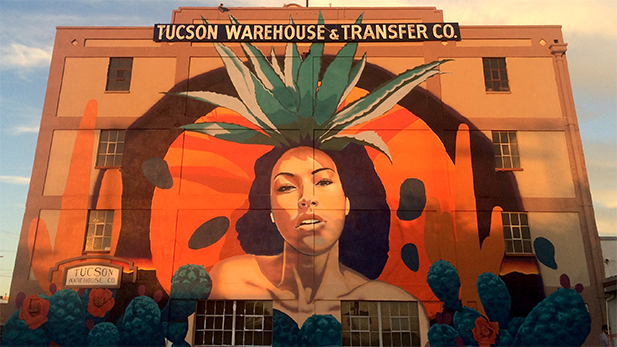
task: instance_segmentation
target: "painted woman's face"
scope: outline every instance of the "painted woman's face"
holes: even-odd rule
[[[298,147],[285,152],[274,166],[271,178],[271,200],[273,220],[276,224],[279,231],[287,243],[296,250],[304,254],[315,255],[323,253],[331,249],[337,242],[342,232],[346,215],[349,211],[349,201],[345,196],[336,166],[332,159],[322,151],[307,147]]]

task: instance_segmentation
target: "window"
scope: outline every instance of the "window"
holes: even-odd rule
[[[492,134],[493,145],[495,157],[495,167],[498,169],[511,169],[520,168],[520,160],[516,132],[509,132],[493,131]]]
[[[521,212],[502,212],[504,238],[506,247],[506,253],[515,254],[533,254],[532,249],[532,245],[527,213]]]
[[[390,302],[356,301],[341,301],[342,346],[420,346],[420,340],[418,306],[417,302]]]
[[[124,143],[125,132],[122,130],[101,130],[100,134],[97,158],[96,167],[120,167],[122,162],[122,158]]]
[[[91,210],[88,214],[88,223],[85,242],[84,251],[110,251],[113,222],[114,211],[110,210]]]
[[[108,73],[107,78],[106,91],[129,91],[132,72],[133,58],[115,58],[111,57],[109,62]]]
[[[198,301],[196,316],[194,345],[212,345],[219,346],[223,345],[246,346],[272,346],[272,320],[273,310],[271,301],[239,301],[235,300],[223,301]]]
[[[506,63],[505,58],[483,58],[484,77],[485,81],[485,87],[486,91],[510,91],[506,67]]]

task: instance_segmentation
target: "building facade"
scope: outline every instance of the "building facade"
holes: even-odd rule
[[[15,313],[4,327],[4,343],[56,344],[159,345],[167,341],[194,345],[413,346],[450,343],[511,345],[594,344],[605,318],[604,272],[565,55],[566,49],[559,26],[460,26],[443,22],[443,13],[435,8],[180,8],[172,13],[172,23],[141,27],[58,27],[32,176],[8,308]]]

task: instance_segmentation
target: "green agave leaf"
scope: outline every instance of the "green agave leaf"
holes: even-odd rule
[[[264,87],[272,92],[279,101],[282,106],[293,112],[297,109],[297,102],[285,85],[283,81],[266,58],[261,51],[250,43],[242,42],[240,44],[254,71],[257,77]],[[229,14],[230,21],[234,24],[240,24],[238,20],[233,16]]]
[[[337,110],[345,100],[356,85],[360,78],[366,64],[367,54],[365,53],[359,63],[356,64],[350,74],[349,78],[349,82],[347,87],[340,99],[337,105]]]
[[[294,42],[290,43],[287,43],[285,51],[284,72],[285,77],[284,81],[286,86],[292,93],[292,95],[295,95],[297,100],[299,101],[298,89],[297,85],[298,77],[299,70],[302,62],[298,49],[297,44]],[[290,15],[290,23],[293,24],[293,20]]]
[[[222,60],[227,70],[229,76],[237,92],[239,97],[250,111],[261,124],[263,129],[267,129],[277,131],[275,126],[261,109],[256,98],[256,89],[264,88],[262,84],[256,79],[252,73],[235,54],[230,48],[220,43],[215,42],[214,46]]]
[[[345,91],[349,81],[350,72],[357,48],[358,44],[354,42],[350,42],[341,48],[333,61],[328,67],[325,72],[320,86],[317,92],[315,108],[313,117],[319,125],[323,124],[336,110],[340,99]]]
[[[302,118],[310,118],[313,114],[315,103],[315,97],[317,89],[320,70],[321,70],[321,60],[324,48],[324,43],[317,43],[315,42],[311,44],[308,56],[303,61],[300,67],[298,75],[298,88],[300,95],[299,113]],[[318,24],[324,24],[324,20],[320,10],[318,20]]]
[[[373,131],[366,131],[355,134],[335,135],[330,137],[322,142],[321,143],[319,148],[327,150],[342,150],[347,144],[352,143],[368,146],[377,150],[382,153],[392,162],[392,159],[387,145],[377,133]]]
[[[282,81],[285,81],[285,77],[278,62],[274,48],[275,47],[271,47],[271,54],[270,52],[271,60],[271,65],[276,74],[277,74]]]
[[[239,125],[231,123],[211,122],[206,122],[202,123],[190,124],[181,127],[182,129],[202,133],[213,137],[232,142],[243,144],[254,144],[280,146],[280,143],[274,139],[258,131]]]
[[[381,115],[389,110],[415,87],[430,77],[440,73],[439,70],[435,70],[434,68],[450,60],[441,60],[418,66],[399,75],[362,98],[357,100],[335,114],[326,125],[326,131],[321,139],[323,141],[342,130],[349,127],[369,121]]]

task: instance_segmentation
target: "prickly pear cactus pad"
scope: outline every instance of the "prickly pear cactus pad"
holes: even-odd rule
[[[490,321],[498,322],[501,329],[506,329],[510,319],[510,312],[511,304],[510,295],[504,282],[497,276],[492,273],[482,273],[477,280],[477,290],[483,307]]]
[[[582,345],[589,334],[591,329],[591,317],[580,294],[572,289],[560,288],[545,299],[532,310],[518,330],[517,345],[530,346],[578,346]]]
[[[428,332],[428,336],[429,342],[431,346],[456,346],[456,340],[459,334],[454,328],[448,325],[442,324],[435,324],[431,326]]]
[[[87,339],[88,346],[118,346],[120,337],[117,329],[114,324],[107,322],[96,324],[94,327],[88,334]]]
[[[19,309],[4,325],[1,343],[2,346],[49,346],[50,341],[45,329],[46,325],[45,324],[35,329],[30,329],[27,323],[23,320],[19,318]]]
[[[459,293],[461,284],[459,276],[456,268],[446,261],[439,260],[430,267],[427,277],[427,281],[432,291],[440,300],[444,302],[445,306],[455,311],[459,310],[462,307],[459,299]]]
[[[454,313],[454,326],[455,328],[463,339],[466,345],[471,346],[479,346],[475,339],[472,331],[475,326],[475,320],[482,315],[477,310],[467,307],[462,307],[462,309]]]
[[[179,268],[175,273],[172,279],[170,294],[170,299],[163,313],[163,319],[171,321],[175,321],[184,320],[194,312],[196,307],[196,300],[200,300],[207,299],[210,293],[212,286],[212,281],[208,273],[203,266],[199,265],[188,264]]]
[[[84,346],[86,343],[87,332],[86,319],[86,313],[78,293],[71,289],[64,289],[58,291],[50,297],[50,310],[48,316],[48,320],[47,327],[50,339],[61,346]]]
[[[304,322],[300,331],[301,340],[299,346],[341,346],[341,323],[336,318],[331,315],[313,315]]]
[[[120,344],[124,346],[150,346],[158,344],[153,339],[157,336],[162,329],[160,320],[161,316],[160,310],[156,302],[148,296],[139,296],[132,300],[127,307],[123,316],[121,326],[117,329],[121,332],[120,340]]]

